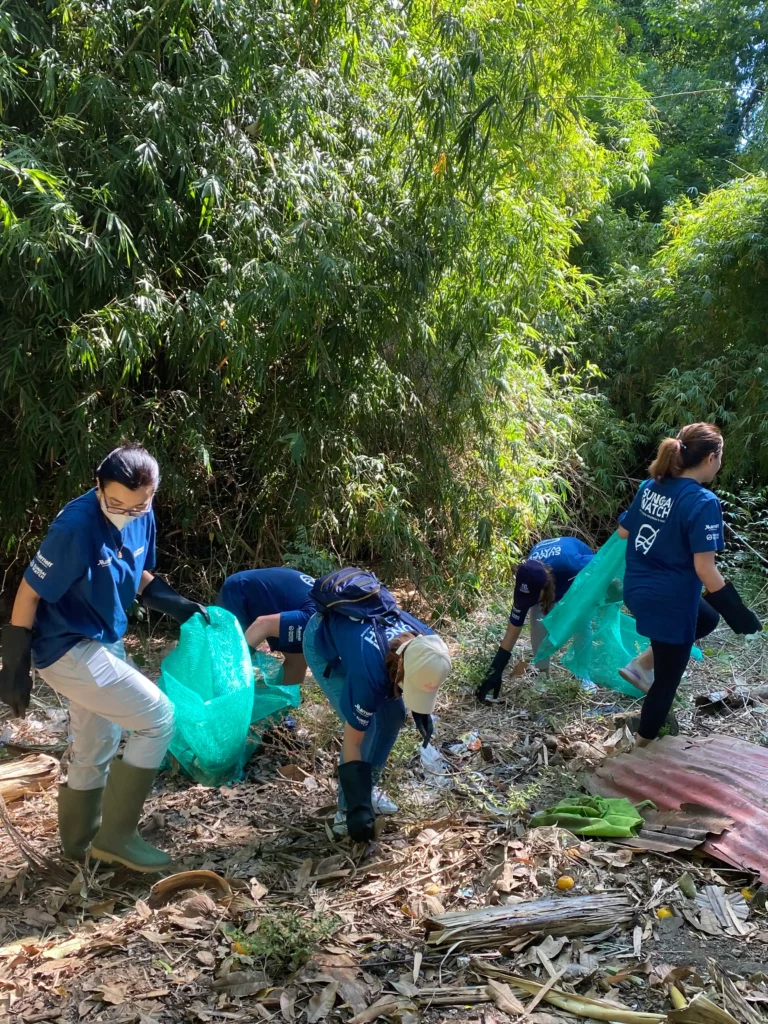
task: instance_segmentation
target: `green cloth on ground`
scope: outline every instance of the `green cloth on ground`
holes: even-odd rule
[[[634,805],[626,798],[604,798],[597,796],[575,795],[565,798],[553,807],[537,812],[531,819],[530,826],[535,827],[556,825],[579,835],[601,837],[632,838],[643,824],[643,819]]]

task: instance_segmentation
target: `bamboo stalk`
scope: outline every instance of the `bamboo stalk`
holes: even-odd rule
[[[482,908],[478,910],[450,912],[425,919],[428,943],[433,946],[456,945],[475,947],[503,944],[512,938],[524,934],[540,934],[573,936],[595,934],[615,924],[627,922],[631,919],[633,908],[630,899],[624,894],[603,893],[573,897],[558,897],[505,906]]]
[[[575,1016],[583,1018],[618,1022],[618,1024],[659,1024],[666,1019],[666,1014],[648,1013],[626,1009],[609,1002],[573,994],[553,987],[546,992],[547,986],[489,966],[473,958],[472,966],[478,973],[503,980],[512,987],[518,988],[532,995],[536,995],[543,989],[542,1000]]]

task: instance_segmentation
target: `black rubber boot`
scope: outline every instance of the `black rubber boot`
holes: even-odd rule
[[[488,703],[487,698],[492,690],[494,698],[498,700],[500,693],[502,681],[502,675],[511,657],[511,652],[499,647],[492,662],[488,673],[476,693],[477,700],[482,703]]]
[[[153,872],[162,870],[172,863],[171,857],[144,840],[137,832],[137,827],[145,801],[149,795],[157,770],[140,768],[126,764],[124,760],[116,758],[112,761],[104,795],[101,827],[91,843],[91,856],[106,863],[123,865],[137,872]]]
[[[340,765],[338,771],[339,782],[345,798],[347,831],[351,839],[357,842],[366,842],[374,838],[374,827],[375,817],[372,804],[372,767],[369,762],[359,761],[351,761]]]
[[[58,822],[61,844],[65,856],[74,860],[83,860],[87,849],[100,827],[104,788],[85,790],[75,790],[65,785],[60,785],[58,791]]]

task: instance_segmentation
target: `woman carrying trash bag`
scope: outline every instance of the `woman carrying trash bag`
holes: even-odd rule
[[[642,748],[657,737],[666,720],[690,656],[692,643],[714,630],[721,615],[733,631],[740,634],[756,633],[763,628],[755,613],[746,607],[733,585],[725,580],[715,565],[715,552],[723,549],[723,523],[719,498],[704,486],[711,483],[721,467],[724,440],[718,428],[705,422],[684,426],[676,437],[663,440],[649,471],[650,479],[643,483],[628,510],[620,517],[619,536],[628,540],[624,584],[624,601],[636,620],[637,632],[651,640],[654,678],[643,704],[636,743]]]
[[[208,618],[205,607],[187,599],[151,572],[155,563],[155,525],[152,504],[159,482],[158,462],[139,445],[126,445],[113,450],[96,469],[96,487],[67,504],[53,521],[17,592],[10,623],[2,626],[2,668],[0,672],[0,699],[22,718],[28,708],[32,686],[31,661],[46,683],[69,702],[72,745],[67,784],[59,787],[58,804],[59,833],[65,855],[80,860],[90,845],[91,857],[140,871],[158,871],[172,862],[170,857],[138,836],[137,827],[144,804],[174,732],[173,708],[159,688],[126,660],[122,639],[128,624],[126,612],[138,595],[144,607],[168,614],[182,624],[196,612]],[[122,759],[116,757],[123,728],[130,731]]]
[[[231,612],[239,620],[249,646],[255,650],[266,640],[272,652],[281,652],[284,657],[282,681],[284,685],[299,685],[304,681],[307,666],[302,647],[304,629],[317,608],[308,594],[315,582],[313,578],[294,569],[285,567],[241,571],[229,576],[223,584],[216,601],[217,605]]]
[[[513,604],[507,629],[485,678],[476,692],[476,698],[482,703],[487,703],[491,691],[496,701],[500,696],[502,676],[529,612],[531,616],[531,645],[535,656],[546,635],[542,620],[567,592],[576,576],[594,558],[594,552],[583,542],[571,536],[540,541],[516,571]],[[589,642],[589,636],[579,635],[573,641],[580,647]],[[538,667],[546,673],[549,669],[549,660],[539,662]],[[594,690],[594,684],[584,681],[584,689]]]
[[[398,607],[393,595],[370,573],[352,568],[339,570],[317,580],[310,594],[319,609],[304,631],[304,654],[314,677],[344,725],[343,744],[339,767],[339,808],[334,825],[337,831],[345,820],[348,834],[355,842],[373,839],[375,813],[396,813],[397,805],[374,805],[374,784],[379,778],[409,710],[426,748],[433,733],[432,715],[439,689],[451,671],[451,660],[446,644],[426,625]]]

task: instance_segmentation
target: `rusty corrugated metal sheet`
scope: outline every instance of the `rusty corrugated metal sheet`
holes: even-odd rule
[[[649,798],[662,810],[672,810],[695,804],[734,819],[734,825],[717,836],[711,836],[702,847],[706,852],[732,865],[754,871],[764,882],[768,882],[768,749],[725,735],[705,737],[667,736],[647,747],[607,760],[591,775],[588,787],[593,792],[605,796],[625,796],[637,803]]]
[[[734,820],[726,815],[718,815],[710,809],[687,804],[684,810],[653,811],[649,813],[644,813],[645,824],[636,837],[626,840],[621,840],[622,844],[654,852],[675,852],[679,850],[692,850],[702,845],[710,835],[720,835],[725,829],[734,826]]]

